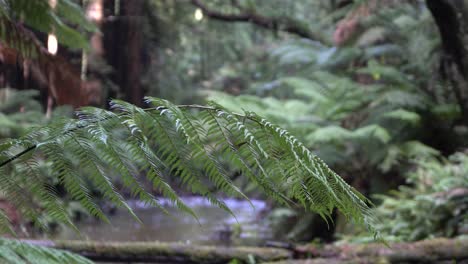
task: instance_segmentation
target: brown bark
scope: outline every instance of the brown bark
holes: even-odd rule
[[[108,11],[115,9],[113,0],[104,2],[107,13],[105,13],[106,20],[103,26],[104,36],[104,48],[106,61],[113,67],[113,80],[120,88],[120,92],[123,98],[127,101],[137,105],[142,105],[142,100],[144,95],[144,91],[141,83],[141,79],[143,71],[143,60],[142,56],[143,44],[142,20],[144,0],[121,1],[120,14],[116,16]]]
[[[141,83],[142,63],[140,54],[142,49],[142,21],[138,18],[142,15],[143,1],[145,0],[135,0],[131,1],[124,1],[127,15],[135,18],[129,20],[127,26],[127,32],[126,32],[128,41],[127,50],[127,66],[126,79],[124,83],[127,100],[136,104],[140,105],[144,95]]]
[[[12,67],[20,66],[22,72],[15,72],[15,75],[22,75],[26,77],[25,80],[31,78],[37,86],[47,89],[48,95],[52,97],[58,105],[62,105],[66,104],[78,107],[88,104],[88,96],[86,83],[82,82],[80,78],[80,73],[78,69],[72,65],[64,58],[58,55],[54,56],[46,55],[42,54],[40,58],[30,59],[22,57],[17,50],[4,46],[0,45],[0,60],[5,66]],[[21,89],[20,83],[16,83],[15,88],[19,85]]]
[[[12,74],[4,77],[4,82],[10,81],[5,78],[19,79],[20,77],[21,81],[14,82],[11,86],[15,88],[42,88],[47,91],[47,95],[52,97],[58,105],[68,104],[77,107],[88,105],[89,101],[89,83],[81,81],[79,68],[71,64],[68,59],[61,55],[50,55],[34,33],[20,24],[14,23],[3,18],[0,22],[4,28],[5,27],[9,34],[4,41],[0,42],[0,60],[3,70],[7,70],[13,68],[17,69]]]

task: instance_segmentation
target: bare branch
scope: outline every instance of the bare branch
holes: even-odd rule
[[[201,0],[191,0],[191,3],[202,10],[205,16],[214,19],[229,22],[248,22],[263,28],[274,30],[280,30],[286,32],[305,38],[325,43],[329,43],[329,40],[317,32],[314,32],[306,25],[297,20],[283,16],[281,17],[267,17],[250,10],[243,10],[243,13],[233,14],[228,14],[211,9]]]

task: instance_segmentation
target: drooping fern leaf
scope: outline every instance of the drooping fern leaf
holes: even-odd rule
[[[39,246],[32,245],[18,241],[7,239],[0,239],[0,262],[5,263],[26,264],[33,263],[56,264],[68,263],[75,264],[92,264],[93,262],[76,254],[70,253],[66,251]]]
[[[111,111],[94,108],[83,108],[78,115],[78,119],[66,120],[35,129],[23,138],[6,140],[0,143],[0,172],[2,178],[15,177],[15,181],[29,183],[11,184],[1,189],[7,198],[12,197],[20,209],[32,217],[44,210],[50,217],[71,225],[59,200],[35,171],[37,167],[37,159],[44,159],[52,163],[53,173],[71,196],[80,202],[87,211],[106,221],[106,216],[95,202],[89,189],[89,181],[101,190],[105,198],[133,213],[131,209],[113,185],[111,178],[119,175],[124,185],[134,196],[151,205],[162,207],[157,199],[139,180],[139,175],[144,175],[161,196],[169,198],[176,207],[196,217],[195,213],[181,200],[168,179],[178,178],[182,188],[205,197],[213,204],[223,209],[230,211],[226,204],[214,196],[213,189],[231,196],[248,199],[241,189],[236,186],[226,169],[224,161],[228,159],[230,164],[253,182],[270,197],[283,204],[300,203],[304,208],[318,213],[327,220],[335,208],[358,223],[366,224],[373,232],[367,199],[350,186],[287,131],[252,112],[233,113],[214,103],[208,106],[190,105],[177,106],[165,100],[149,97],[146,102],[153,107],[144,109],[117,99],[111,102]],[[20,167],[24,174],[7,175],[12,167]],[[18,203],[18,191],[29,201]],[[43,204],[39,207],[33,204]]]

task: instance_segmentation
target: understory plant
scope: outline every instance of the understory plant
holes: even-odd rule
[[[411,160],[418,159],[430,161],[457,150],[458,146],[466,145],[466,126],[460,123],[461,114],[456,95],[450,85],[441,81],[438,70],[441,53],[439,32],[429,11],[421,1],[417,4],[405,2],[376,9],[359,18],[359,24],[346,42],[335,45],[307,39],[287,39],[279,44],[272,44],[265,60],[258,60],[257,74],[249,80],[249,89],[236,96],[217,91],[208,91],[208,99],[217,101],[232,111],[250,109],[285,127],[355,187],[367,194],[384,193],[404,183],[406,173],[415,167]],[[296,240],[311,240],[317,237],[317,218],[298,211],[287,213],[281,208],[281,216],[289,220],[289,225],[279,224],[281,231],[286,232],[284,238]],[[336,29],[346,22],[352,22],[353,11],[347,11],[338,16],[342,23],[329,20],[327,26]],[[365,1],[356,1],[356,5],[365,5]]]
[[[383,203],[374,209],[379,218],[387,220],[377,225],[383,236],[389,241],[412,241],[437,237],[454,237],[459,235],[468,234],[468,156],[464,151],[452,155],[446,160],[441,161],[435,160],[421,160],[416,163],[416,169],[408,173],[407,178],[408,185],[402,186],[386,195],[375,195]]]

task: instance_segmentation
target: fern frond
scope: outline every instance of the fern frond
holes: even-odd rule
[[[202,122],[196,122],[197,118],[196,118],[188,112],[184,112],[176,106],[169,102],[168,101],[155,98],[147,98],[150,102],[158,107],[162,106],[164,109],[160,112],[172,118],[177,130],[178,128],[186,138],[188,144],[192,144],[193,148],[192,159],[199,164],[203,164],[203,169],[208,177],[215,185],[219,190],[223,191],[227,194],[236,196],[248,199],[246,195],[242,193],[240,189],[233,184],[224,168],[222,166],[219,160],[212,153],[216,151],[210,146],[210,140]]]
[[[321,160],[310,152],[305,146],[283,129],[278,127],[264,119],[251,113],[250,115],[257,120],[281,143],[285,150],[288,150],[288,154],[293,156],[298,169],[296,177],[301,177],[300,172],[303,172],[304,180],[299,182],[300,186],[293,186],[301,190],[306,194],[312,194],[302,197],[300,192],[294,195],[297,199],[308,201],[305,205],[310,209],[325,217],[331,216],[332,209],[336,207],[345,215],[361,222],[365,221],[365,216],[368,216],[366,199],[350,186]]]
[[[85,107],[79,114],[80,120],[64,121],[48,125],[40,133],[34,132],[24,138],[8,141],[0,146],[1,153],[8,153],[6,164],[21,164],[40,155],[52,164],[53,172],[73,198],[79,201],[90,213],[103,219],[107,219],[90,194],[88,183],[96,185],[110,201],[131,211],[123,198],[115,189],[110,179],[116,172],[120,175],[125,186],[142,201],[160,207],[157,199],[138,182],[137,177],[144,176],[163,197],[169,198],[176,207],[196,217],[195,213],[180,199],[167,177],[178,177],[183,188],[205,197],[215,205],[226,210],[231,210],[212,193],[213,188],[232,196],[249,199],[234,183],[225,166],[226,158],[234,169],[247,177],[270,197],[284,204],[299,203],[309,210],[316,212],[326,219],[330,219],[333,210],[337,208],[349,218],[372,227],[372,218],[369,212],[367,199],[350,186],[287,131],[252,112],[233,113],[214,103],[208,106],[190,105],[177,106],[165,100],[149,97],[145,99],[154,107],[146,109],[118,100],[112,102],[112,111]],[[39,201],[47,198],[38,186],[23,185]],[[60,218],[64,217],[60,210],[52,211]],[[37,164],[30,162],[32,173]],[[4,191],[9,193],[15,191],[13,187]],[[36,144],[31,149],[30,144]]]
[[[210,190],[201,180],[203,178],[198,172],[196,167],[186,160],[191,156],[190,152],[184,139],[177,135],[177,131],[170,126],[170,120],[161,116],[154,116],[159,114],[146,111],[140,111],[143,120],[149,120],[153,122],[153,125],[148,130],[147,136],[150,141],[158,143],[156,153],[165,164],[167,164],[168,169],[181,179],[182,184],[196,194],[199,194],[205,197],[213,204],[233,214],[224,202],[216,198]]]
[[[18,208],[22,215],[31,220],[41,228],[47,228],[40,222],[41,210],[44,209],[50,217],[64,223],[68,223],[72,227],[64,208],[52,188],[48,184],[39,171],[40,166],[38,160],[34,157],[29,157],[25,155],[20,157],[17,162],[13,165],[13,173],[9,174],[5,171],[0,171],[0,178],[2,182],[0,189],[6,200]],[[13,154],[8,154],[4,151],[1,156],[12,158]],[[14,140],[15,146],[19,146],[22,144]],[[3,143],[1,149],[9,145]],[[35,199],[36,195],[40,199]]]
[[[92,264],[93,262],[83,257],[63,250],[53,249],[45,247],[32,245],[18,241],[6,239],[0,239],[0,263],[17,264],[39,263],[48,264],[60,264],[64,263],[79,264]]]
[[[93,215],[98,217],[107,222],[109,221],[100,208],[96,205],[91,196],[89,189],[86,185],[83,178],[78,175],[76,168],[73,163],[73,159],[65,152],[65,148],[70,149],[75,143],[71,140],[70,136],[63,136],[66,138],[62,138],[56,141],[51,141],[41,144],[38,149],[46,155],[46,158],[52,162],[52,170],[59,180],[65,187],[72,197],[80,202],[84,207],[89,212]],[[78,155],[81,153],[73,153]],[[102,175],[99,175],[100,178]]]
[[[2,232],[4,234],[14,234],[14,231],[11,225],[10,220],[3,210],[0,210],[0,232]],[[0,168],[0,172],[1,174],[1,170]]]
[[[79,113],[81,120],[87,123],[86,129],[95,145],[95,150],[98,150],[97,158],[109,167],[105,170],[106,174],[111,174],[108,169],[112,168],[112,171],[120,175],[125,187],[131,191],[132,196],[137,197],[148,205],[155,206],[162,208],[156,198],[143,188],[142,184],[133,176],[137,174],[137,169],[128,158],[124,155],[125,151],[130,151],[130,147],[125,145],[112,133],[112,129],[117,128],[120,123],[119,116],[114,113],[105,110],[92,108],[83,108]],[[136,217],[128,205],[123,201],[121,197],[113,197],[118,199],[120,204],[126,208],[130,213]],[[112,193],[119,196],[118,192],[111,192],[107,194],[112,197]],[[135,152],[131,156],[136,157]]]

